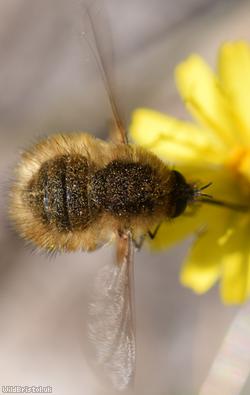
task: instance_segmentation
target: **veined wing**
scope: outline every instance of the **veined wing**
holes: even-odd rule
[[[107,93],[114,118],[115,127],[115,131],[118,135],[118,142],[127,143],[127,135],[123,120],[122,121],[121,111],[119,110],[115,93],[114,74],[114,68],[112,63],[113,59],[112,36],[109,31],[110,27],[107,18],[105,18],[105,11],[98,1],[95,1],[88,5],[83,5],[84,14],[83,18],[84,26],[84,36],[89,47],[92,53],[104,84],[105,89]]]
[[[94,292],[94,298],[89,307],[89,316],[88,327],[90,340],[94,347],[96,363],[100,367],[104,374],[111,382],[114,388],[121,390],[125,389],[133,384],[135,369],[135,330],[134,295],[134,287],[133,246],[130,232],[129,232],[118,237],[118,263],[107,264],[102,267],[96,278]]]

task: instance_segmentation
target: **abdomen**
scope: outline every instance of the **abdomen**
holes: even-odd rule
[[[102,225],[98,206],[89,197],[89,181],[94,171],[108,163],[109,159],[109,145],[104,142],[84,133],[72,133],[55,135],[43,140],[23,153],[22,157],[16,169],[16,179],[12,186],[10,193],[9,214],[18,232],[26,241],[31,242],[38,247],[50,251],[74,251],[80,249],[88,251],[93,250],[108,241],[112,234],[107,228],[102,231]]]
[[[66,232],[79,230],[83,230],[91,224],[96,218],[99,209],[89,200],[88,193],[88,186],[92,170],[87,159],[79,155],[63,155],[47,161],[42,164],[40,169],[32,178],[27,187],[27,191],[24,192],[23,196],[32,211],[34,216],[41,220],[44,224],[55,228],[60,232]]]

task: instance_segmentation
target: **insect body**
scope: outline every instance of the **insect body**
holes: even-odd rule
[[[79,249],[87,251],[93,250],[114,238],[116,234],[131,231],[133,239],[144,235],[162,221],[180,215],[184,210],[188,202],[194,199],[195,191],[177,171],[171,170],[159,159],[154,155],[137,146],[123,144],[107,143],[83,133],[77,134],[59,134],[45,139],[23,154],[22,159],[17,170],[17,180],[12,189],[10,208],[10,213],[21,235],[27,240],[32,242],[38,247],[51,251],[73,251]]]
[[[133,243],[162,221],[180,215],[184,210],[188,202],[193,200],[197,191],[193,186],[188,184],[180,173],[170,169],[156,156],[137,146],[121,143],[108,143],[84,133],[55,135],[43,140],[24,153],[16,170],[16,180],[11,188],[9,213],[20,235],[27,241],[32,243],[39,248],[50,252],[83,250],[91,251],[114,239],[117,243],[117,264],[112,263],[104,266],[96,278],[94,297],[90,306],[88,323],[89,329],[89,337],[94,346],[97,363],[116,389],[124,389],[133,383],[135,368],[135,330],[133,286]]]

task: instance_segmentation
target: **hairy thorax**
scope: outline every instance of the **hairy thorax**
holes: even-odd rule
[[[134,216],[153,216],[158,210],[163,210],[166,205],[167,185],[168,176],[164,182],[161,175],[151,165],[138,162],[121,161],[115,160],[110,163],[105,167],[95,173],[92,179],[91,192],[91,197],[94,201],[102,210],[106,211],[115,216],[131,218]]]

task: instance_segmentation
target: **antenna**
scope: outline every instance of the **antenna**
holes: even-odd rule
[[[212,182],[208,182],[208,183],[204,185],[200,188],[194,186],[194,192],[193,196],[194,200],[207,204],[210,204],[214,206],[218,206],[228,208],[232,210],[244,212],[250,211],[250,206],[244,206],[246,205],[230,202],[226,202],[222,200],[216,199],[213,198],[213,196],[202,192],[203,191],[212,185]]]
[[[227,202],[215,199],[212,197],[206,197],[209,196],[205,194],[201,194],[201,198],[197,200],[202,202],[202,203],[219,206],[242,212],[246,212],[250,210],[250,207],[238,204],[237,203]]]
[[[198,187],[195,191],[195,196],[198,197],[197,201],[207,204],[228,208],[233,210],[242,212],[246,212],[250,210],[250,206],[241,205],[241,204],[223,201],[216,199],[213,198],[213,196],[202,192],[200,192],[212,185],[212,181],[199,188]]]

